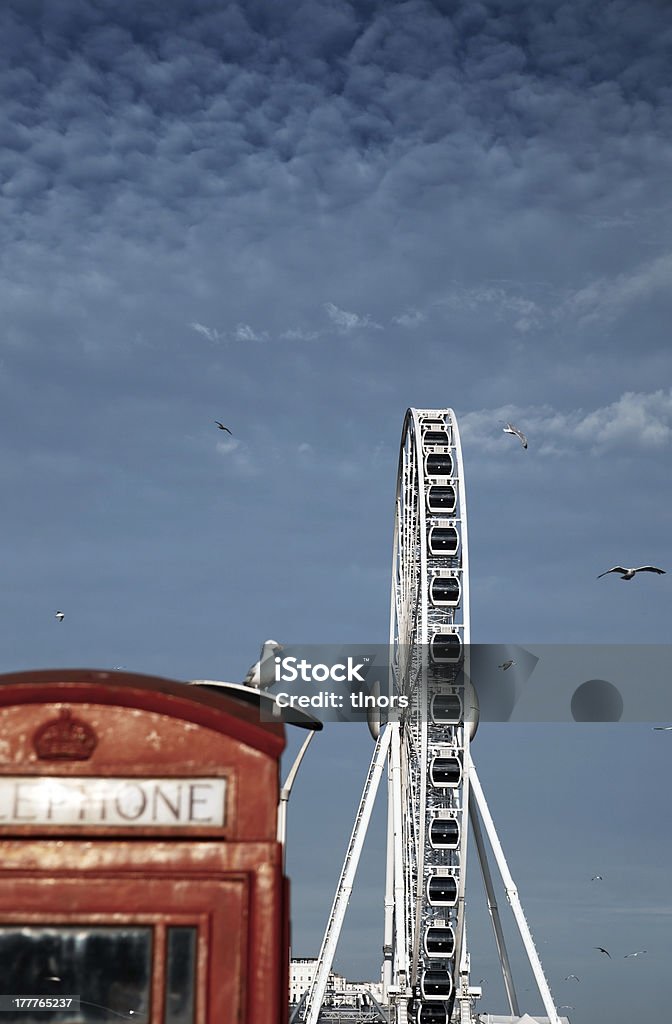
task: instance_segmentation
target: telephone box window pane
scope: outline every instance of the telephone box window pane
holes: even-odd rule
[[[2,967],[2,992],[30,996],[80,995],[80,1011],[50,1010],[2,1012],[2,1024],[117,1024],[121,1016],[147,1024],[149,1017],[152,946],[152,927],[81,926],[32,927],[0,926],[0,963]]]
[[[167,932],[167,953],[165,1007],[165,1024],[194,1024],[195,1016],[195,979],[197,932],[196,927],[168,927]]]

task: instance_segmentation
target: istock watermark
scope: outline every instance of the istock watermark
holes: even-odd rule
[[[327,664],[323,662],[313,663],[303,658],[299,659],[291,656],[280,657],[275,656],[275,682],[295,682],[299,679],[306,682],[324,683],[329,680],[339,683],[352,682],[365,683],[365,678],[361,673],[370,658],[357,663],[353,657],[348,656],[346,663]]]
[[[309,713],[324,722],[376,722],[431,716],[437,694],[459,711],[459,721],[477,718],[480,722],[643,723],[672,724],[672,645],[592,644],[462,644],[457,630],[442,632],[425,645],[288,645],[270,662],[261,713],[263,721],[290,717],[291,709]]]

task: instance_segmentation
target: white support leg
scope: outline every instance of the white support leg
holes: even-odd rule
[[[394,860],[395,855],[394,842],[394,819],[393,778],[391,759],[388,758],[388,796],[387,819],[386,874],[384,905],[383,971],[383,999],[387,1004],[389,997],[389,990],[392,983],[394,945]],[[399,727],[389,724],[388,729]]]
[[[407,928],[404,919],[404,911],[406,906],[403,849],[403,810],[401,772],[401,735],[398,723],[392,723],[387,727],[392,731],[390,747],[390,766],[392,781],[392,806],[394,853],[394,974],[393,981],[396,987],[405,988],[408,981],[407,944],[406,940]]]
[[[516,994],[502,927],[496,900],[492,878],[487,858],[487,853],[478,815],[476,803],[473,792],[469,794],[469,808],[471,825],[486,892],[488,910],[492,921],[497,949],[501,966],[505,988],[511,1014],[520,1017],[520,1010]]]
[[[390,744],[391,731],[389,725],[378,737],[363,791],[329,919],[318,958],[317,969],[306,1003],[306,1024],[317,1024],[343,922],[352,890],[360,856]]]
[[[530,930],[524,915],[518,892],[510,872],[491,816],[471,756],[468,763],[472,790],[488,836],[505,888],[506,894],[512,909],[530,965],[534,975],[550,1024],[561,1024]]]

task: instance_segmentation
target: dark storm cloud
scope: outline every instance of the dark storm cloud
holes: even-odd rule
[[[444,186],[468,196],[474,187],[498,183],[499,198],[566,203],[602,198],[605,183],[661,164],[663,135],[671,117],[663,9],[657,4],[535,5],[451,5],[449,13],[421,0],[398,4],[211,4],[122,6],[105,4],[5,5],[2,17],[5,66],[0,84],[6,99],[3,126],[6,213],[35,210],[42,217],[60,203],[63,227],[75,191],[81,203],[79,217],[89,220],[103,209],[120,230],[132,225],[130,196],[156,197],[199,218],[214,197],[223,203],[253,189],[290,204],[292,210],[357,203],[373,192],[419,202],[425,189]],[[607,136],[611,141],[607,152],[597,146]]]
[[[141,339],[160,337],[161,350],[184,342],[175,325],[197,324],[214,339],[330,342],[366,324],[385,327],[387,349],[399,350],[418,325],[431,341],[449,334],[468,338],[483,352],[494,334],[524,345],[534,361],[537,338],[573,346],[622,327],[625,346],[632,315],[653,348],[654,316],[666,312],[664,236],[656,237],[668,219],[669,111],[666,41],[672,24],[659,5],[449,4],[424,2],[351,4],[316,1],[301,3],[58,4],[7,3],[2,9],[0,199],[6,344],[103,354],[128,352]],[[648,391],[650,382],[634,379],[631,386]]]

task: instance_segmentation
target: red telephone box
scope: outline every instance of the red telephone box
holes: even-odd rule
[[[127,673],[81,670],[49,670],[0,676],[0,978],[1,1024],[109,1024],[125,1019],[150,1024],[280,1024],[287,1019],[288,894],[276,832],[279,758],[285,744],[283,724],[260,723],[258,711],[237,700],[174,681]],[[20,997],[52,1001],[41,1004],[10,1007],[8,1000]]]

